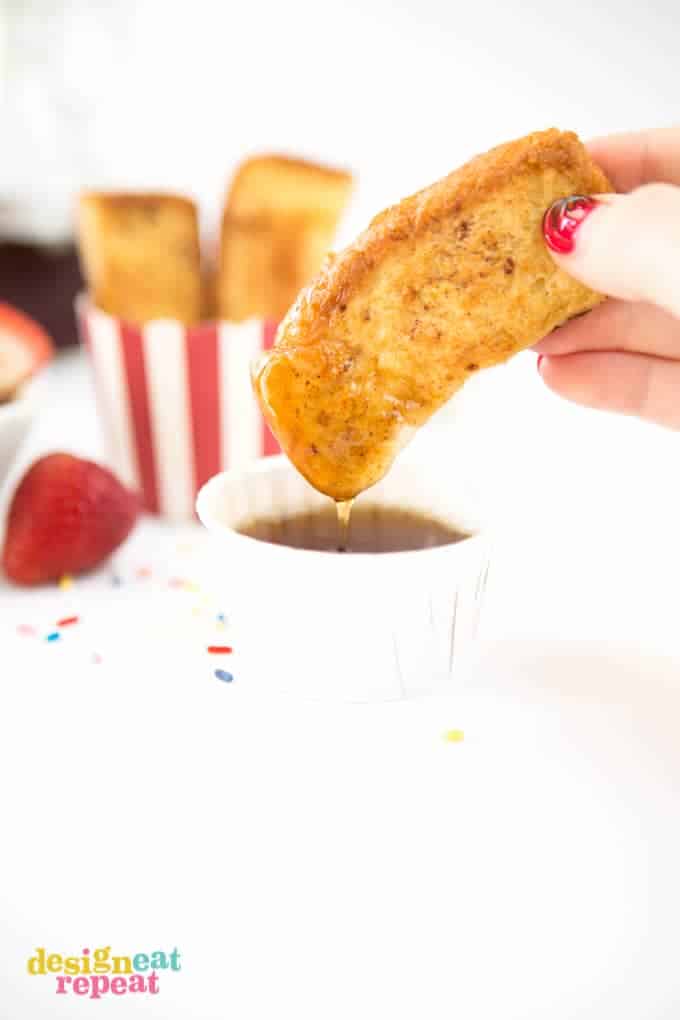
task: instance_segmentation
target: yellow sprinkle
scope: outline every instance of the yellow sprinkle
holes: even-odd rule
[[[456,729],[453,729],[448,731],[444,734],[444,738],[447,742],[456,743],[463,742],[464,738],[464,731]]]
[[[66,574],[58,580],[58,585],[61,590],[69,590],[73,585],[73,579],[70,575]]]

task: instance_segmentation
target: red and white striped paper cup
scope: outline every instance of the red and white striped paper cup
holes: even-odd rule
[[[118,319],[95,307],[86,295],[79,296],[76,305],[80,336],[92,362],[98,408],[107,438],[112,466],[123,482],[140,493],[146,510],[176,519],[192,517],[197,493],[209,478],[225,469],[242,468],[257,458],[281,451],[263,418],[251,389],[250,366],[254,359],[273,344],[277,322],[253,319],[242,323],[210,322],[188,327],[175,320],[156,320],[141,327]]]

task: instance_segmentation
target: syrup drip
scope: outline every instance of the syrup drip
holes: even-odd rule
[[[338,552],[343,552],[347,551],[349,539],[349,530],[351,513],[354,499],[350,499],[345,501],[336,501],[336,509],[339,527],[338,546]]]

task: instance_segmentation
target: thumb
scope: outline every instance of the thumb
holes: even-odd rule
[[[626,194],[606,194],[593,197],[574,196],[556,201],[546,212],[543,223],[545,241],[559,266],[571,275],[596,291],[624,300],[651,302],[680,318],[680,187],[654,182]]]

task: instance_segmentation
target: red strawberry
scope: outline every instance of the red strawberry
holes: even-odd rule
[[[39,324],[11,305],[0,302],[0,402],[11,398],[20,384],[37,371],[39,367],[52,357],[54,350],[50,337]]]
[[[18,486],[10,506],[2,564],[8,577],[18,584],[29,585],[55,580],[65,574],[84,572],[97,566],[111,554],[130,533],[138,515],[139,505],[137,497],[123,486],[109,471],[93,462],[62,453],[56,453],[44,457],[33,464]]]

